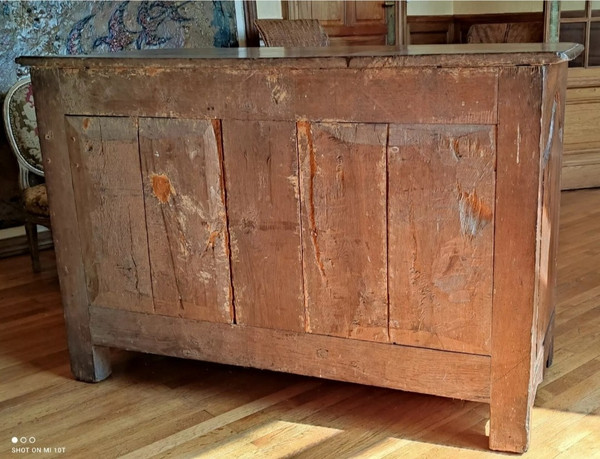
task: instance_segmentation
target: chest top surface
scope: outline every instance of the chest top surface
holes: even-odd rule
[[[147,50],[86,56],[24,56],[17,59],[18,63],[28,66],[39,67],[74,68],[107,67],[143,67],[148,66],[167,67],[204,67],[225,66],[248,67],[274,66],[285,67],[338,68],[355,68],[433,66],[456,67],[545,65],[571,60],[581,52],[584,47],[574,43],[536,43],[532,44],[467,44],[445,45],[372,46],[309,48],[217,48]]]

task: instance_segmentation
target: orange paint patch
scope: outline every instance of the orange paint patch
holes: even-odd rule
[[[90,124],[90,119],[85,117],[82,123],[83,129],[88,129]]]
[[[150,177],[152,184],[152,188],[154,196],[162,203],[167,203],[172,195],[176,195],[174,188],[173,188],[169,179],[166,175],[162,174],[152,174]]]
[[[476,236],[493,218],[493,214],[491,208],[478,197],[476,192],[474,189],[472,193],[464,192],[459,192],[459,214],[462,233],[467,236],[472,237]]]

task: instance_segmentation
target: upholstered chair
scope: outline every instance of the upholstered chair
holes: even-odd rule
[[[43,181],[44,173],[40,145],[38,137],[36,115],[30,78],[22,78],[9,91],[4,102],[3,112],[7,137],[11,147],[17,159],[19,167],[19,179],[25,212],[25,228],[34,272],[40,272],[40,267],[37,231],[37,224],[50,228],[50,222],[46,187]]]

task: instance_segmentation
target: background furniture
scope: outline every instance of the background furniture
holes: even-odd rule
[[[327,35],[322,28],[318,20],[302,20],[256,19],[255,23],[261,38],[266,46],[273,47],[320,47],[329,45],[329,40]]]
[[[531,13],[507,13],[485,14],[461,14],[438,16],[408,16],[406,20],[410,44],[439,44],[468,43],[468,33],[473,25],[496,24],[521,24],[517,27],[527,34],[535,34],[539,39],[534,41],[541,42],[543,37],[539,36],[537,30],[544,28],[544,15],[541,11]],[[527,32],[527,28],[533,28],[532,32]]]
[[[562,176],[562,189],[570,189],[600,187],[600,116],[600,3],[587,0],[579,2],[559,2],[560,16],[555,28],[557,41],[574,41],[584,44],[585,50],[578,58],[570,63],[566,105],[564,139],[564,158]]]
[[[19,63],[31,66],[55,226],[56,247],[66,317],[72,369],[78,379],[97,382],[110,374],[109,346],[119,348],[277,370],[490,403],[490,448],[523,452],[528,446],[529,414],[552,342],[561,142],[567,62],[581,51],[580,45],[498,44],[400,48],[376,47],[351,52],[346,48],[193,50],[100,57],[20,58]]]
[[[8,92],[4,102],[3,111],[6,131],[10,146],[17,159],[19,167],[19,183],[23,193],[23,202],[25,210],[25,228],[34,271],[39,273],[40,267],[38,247],[37,224],[50,228],[50,221],[46,185],[34,177],[44,178],[44,172],[37,129],[37,124],[31,82],[29,78],[25,78],[18,81]]]
[[[341,2],[329,2],[305,0],[287,0],[282,3],[282,15],[284,19],[317,19],[329,36],[331,45],[336,46],[363,45],[389,45],[404,44],[403,30],[401,17],[405,14],[406,2],[386,1],[364,1],[348,0]]]
[[[467,43],[537,43],[542,42],[543,36],[543,23],[529,23],[523,22],[521,23],[507,23],[485,24],[473,24],[469,29],[467,35]]]

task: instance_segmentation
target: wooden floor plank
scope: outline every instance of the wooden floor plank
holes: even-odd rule
[[[362,457],[367,458],[498,457],[487,450],[485,428],[490,408],[484,404],[244,368],[119,351],[113,352],[113,376],[96,386],[76,381],[69,374],[66,341],[53,251],[43,251],[41,273],[33,275],[28,255],[0,260],[0,457],[12,457],[11,437],[36,437],[36,447],[66,448],[65,453],[53,452],[43,457],[231,457]],[[558,298],[554,362],[539,389],[531,420],[532,439],[529,451],[522,457],[600,458],[600,190],[581,190],[562,193],[558,267]]]

